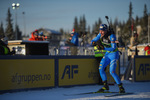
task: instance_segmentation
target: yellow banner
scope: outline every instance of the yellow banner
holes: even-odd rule
[[[150,57],[148,58],[149,57],[143,58],[144,57],[140,58],[135,58],[135,81],[150,81]]]
[[[44,87],[50,87],[55,85],[55,70],[54,59],[9,59],[11,60],[6,59],[4,60],[0,60],[0,65],[1,63],[0,70],[0,81],[1,79],[0,86],[0,90],[4,90],[19,89],[31,88]]]
[[[74,85],[91,84],[98,83],[99,79],[99,71],[97,63],[96,64],[96,59],[59,59],[58,64],[59,62],[59,69],[58,67],[59,71],[58,70],[59,74],[59,86]]]

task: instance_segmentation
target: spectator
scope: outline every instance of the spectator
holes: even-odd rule
[[[150,46],[148,45],[144,48],[145,54],[146,56],[150,55]]]
[[[73,32],[72,30],[71,35],[68,41],[67,42],[71,47],[70,46],[71,54],[72,55],[77,55],[77,51],[78,41],[78,32],[77,34],[73,28]]]
[[[38,30],[35,30],[33,33],[32,31],[31,38],[29,38],[29,41],[42,41],[44,39],[39,38],[38,35],[39,35]]]
[[[11,55],[15,54],[15,50],[11,51],[10,50],[8,46],[7,47],[8,42],[7,41],[7,37],[5,37],[1,40],[0,41],[0,55]]]
[[[139,42],[138,37],[138,35],[136,31],[134,31],[134,33],[130,40],[131,47],[136,46],[137,46]]]
[[[42,31],[40,34],[39,32],[39,38],[41,38],[41,40],[45,41],[47,38],[48,37],[44,35]]]

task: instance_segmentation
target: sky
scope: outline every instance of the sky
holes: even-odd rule
[[[74,19],[76,16],[79,20],[81,16],[85,15],[86,21],[88,26],[92,27],[96,21],[100,18],[102,19],[102,22],[107,24],[107,22],[105,18],[106,15],[114,21],[116,17],[120,21],[126,21],[129,17],[128,13],[129,11],[129,6],[130,2],[132,2],[133,10],[133,18],[136,18],[136,16],[143,17],[144,5],[145,3],[147,6],[148,13],[150,13],[150,0],[0,0],[0,23],[2,22],[3,23],[3,27],[6,28],[6,20],[8,8],[10,8],[10,11],[12,15],[13,22],[12,22],[14,27],[16,21],[15,16],[17,11],[17,23],[22,33],[26,35],[29,34],[36,29],[42,28],[46,28],[58,31],[62,28],[66,31],[70,31],[70,33],[73,27]],[[20,3],[20,5],[19,9],[15,10],[12,9],[12,3]],[[22,13],[25,12],[25,14]]]

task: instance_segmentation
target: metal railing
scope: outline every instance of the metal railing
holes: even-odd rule
[[[129,62],[128,57],[128,49],[123,48],[119,48],[119,51],[123,54],[120,54],[120,74],[124,74],[125,71],[127,67]],[[49,55],[71,55],[71,51],[69,46],[65,46],[59,47],[50,46],[49,49]],[[93,55],[94,56],[95,55],[94,50],[94,48],[92,47],[78,47],[77,55],[88,55],[86,56]]]
[[[60,46],[62,47],[49,46],[49,55],[71,55],[71,51],[69,46]],[[94,48],[92,47],[77,47],[78,51],[77,49],[77,55],[94,55],[95,53],[94,52]]]

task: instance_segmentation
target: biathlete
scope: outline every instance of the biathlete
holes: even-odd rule
[[[116,42],[115,44],[116,38],[115,34],[112,33],[108,31],[107,25],[105,24],[101,24],[99,30],[99,34],[91,41],[92,45],[95,45],[96,42],[101,42],[101,46],[99,46],[99,50],[100,49],[106,50],[106,52],[100,63],[99,68],[100,75],[102,79],[103,83],[104,86],[96,92],[105,92],[109,90],[109,87],[107,81],[107,77],[105,71],[106,66],[109,64],[110,64],[110,73],[118,85],[119,87],[119,93],[125,93],[125,90],[118,75],[117,75],[115,71],[117,66],[117,61],[119,58],[119,52],[117,46]]]

